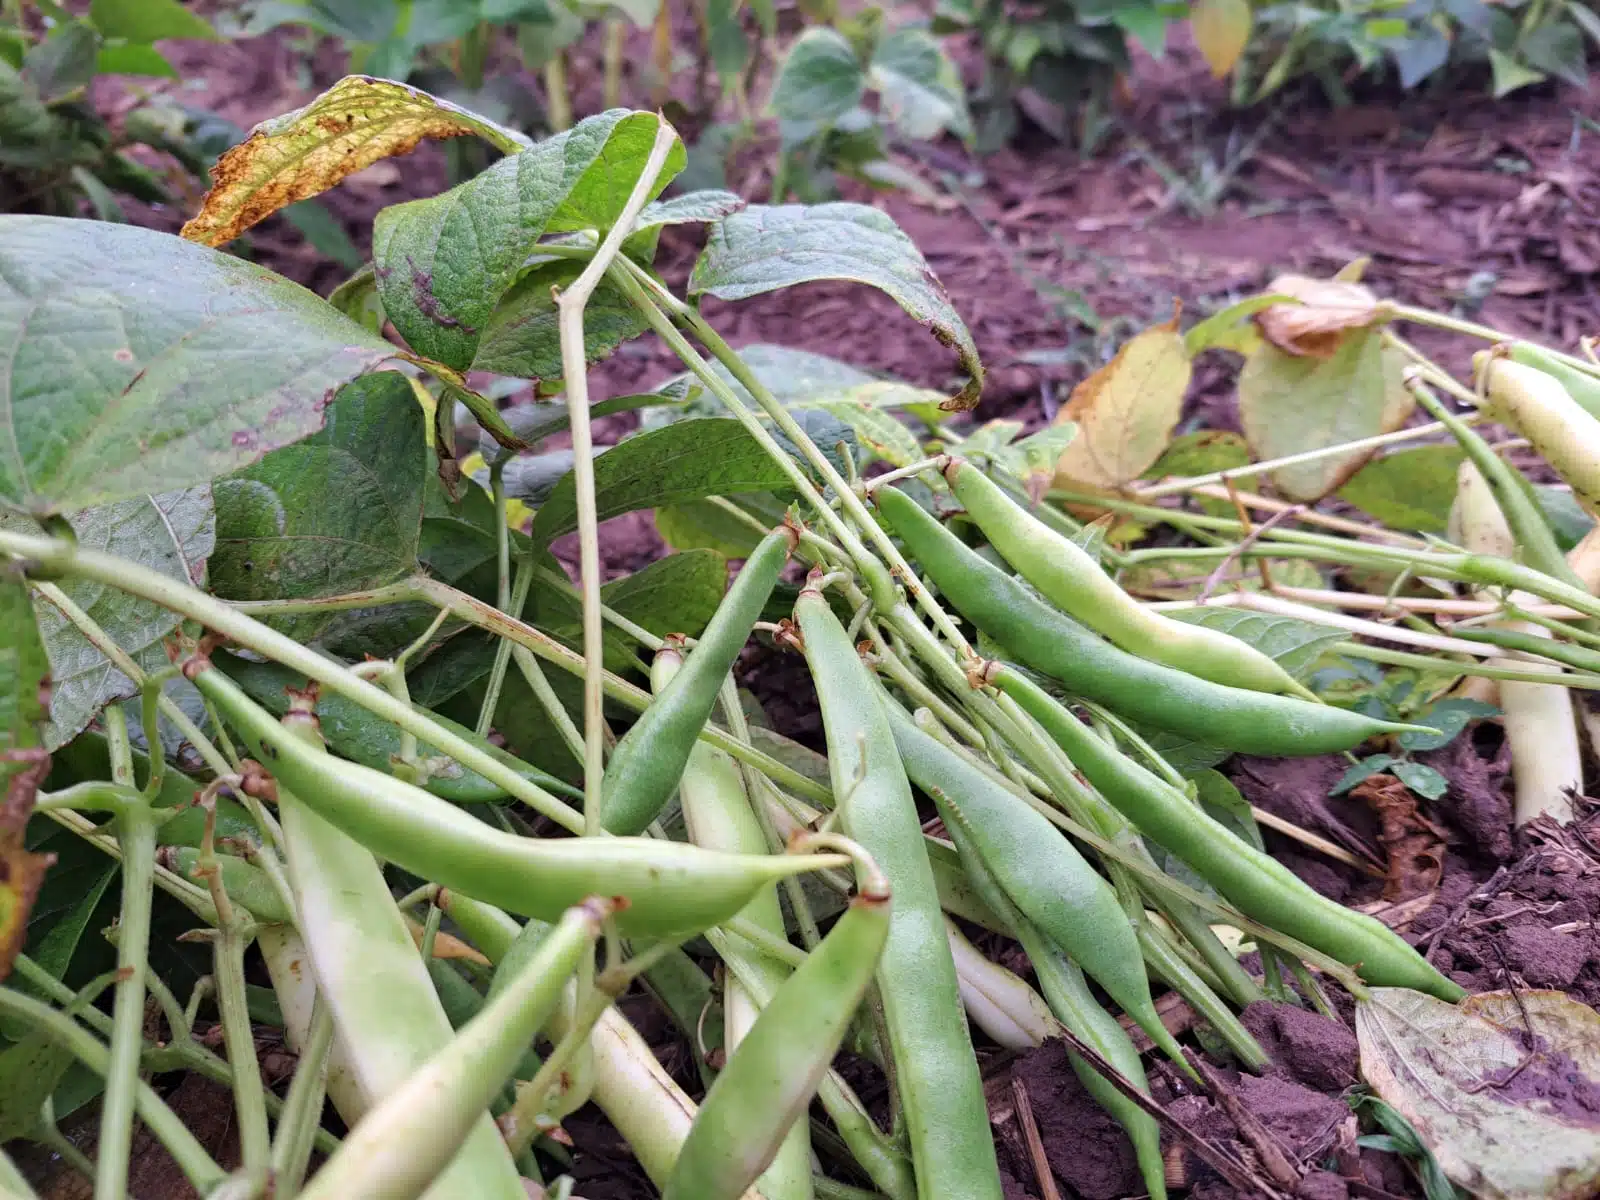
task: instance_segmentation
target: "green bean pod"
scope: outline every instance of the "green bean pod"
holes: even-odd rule
[[[1245,843],[1183,794],[1103,741],[1023,674],[1007,664],[992,661],[985,670],[985,681],[1014,699],[1061,748],[1086,779],[1145,835],[1185,862],[1246,915],[1353,966],[1365,980],[1376,985],[1409,987],[1454,1002],[1466,993],[1442,975],[1386,925],[1321,896],[1275,859]]]
[[[403,739],[399,727],[339,694],[325,693],[318,697],[316,713],[328,747],[336,755],[389,774],[394,774]],[[289,710],[288,690],[304,691],[308,685],[305,677],[275,663],[255,663],[230,654],[218,654],[212,662],[239,685],[250,698],[277,717]],[[441,767],[418,785],[453,804],[502,802],[509,796],[505,789],[420,743],[417,748],[418,757],[438,759]],[[466,727],[438,713],[415,706],[431,720],[462,737],[524,778],[548,790],[581,801],[581,790],[525,762]]]
[[[1600,421],[1579,404],[1556,377],[1487,350],[1474,354],[1474,369],[1485,396],[1482,411],[1491,419],[1505,425],[1526,438],[1554,471],[1572,487],[1574,498],[1592,514],[1600,511]]]
[[[1150,1090],[1141,1057],[1125,1030],[1095,999],[1080,971],[1019,912],[991,873],[970,836],[970,828],[959,823],[946,829],[969,871],[973,887],[1002,919],[1009,933],[1021,944],[1034,970],[1047,1004],[1058,1021],[1091,1047],[1147,1096]],[[1166,1200],[1165,1165],[1160,1146],[1160,1130],[1156,1120],[1103,1077],[1073,1050],[1067,1052],[1073,1069],[1098,1104],[1123,1126],[1133,1145],[1146,1189],[1152,1200]]]
[[[513,912],[552,921],[589,895],[604,894],[629,901],[615,918],[622,932],[662,938],[685,937],[728,919],[745,906],[762,887],[788,875],[849,863],[840,855],[784,856],[729,855],[653,839],[611,838],[545,840],[521,837],[495,829],[425,791],[367,767],[314,751],[292,736],[205,659],[192,659],[184,670],[243,738],[261,765],[321,816],[377,855],[420,877]],[[270,781],[257,778],[255,785],[270,791]]]
[[[611,834],[632,835],[641,834],[666,806],[678,784],[691,752],[712,711],[723,680],[733,666],[771,594],[795,541],[796,534],[785,525],[768,534],[747,560],[683,666],[618,743],[606,767],[601,790],[601,826]]]
[[[830,771],[845,833],[863,846],[886,874],[895,899],[890,934],[877,975],[921,1200],[1000,1200],[1001,1187],[978,1067],[969,1039],[955,971],[918,815],[878,688],[821,592],[807,587],[796,601],[795,614],[819,699],[829,753]]]
[[[224,889],[232,902],[245,908],[260,923],[292,923],[294,919],[277,888],[262,870],[243,858],[227,854],[217,854],[216,859]],[[200,850],[194,847],[166,845],[157,850],[157,863],[204,888],[205,884],[199,880]]]
[[[871,982],[891,930],[891,897],[881,878],[864,886],[831,930],[765,1005],[703,1101],[663,1192],[663,1200],[738,1200],[774,1159],[792,1127],[803,1121],[805,1111],[828,1069]]]
[[[1378,734],[1409,731],[1418,727],[1376,720],[1348,710],[1214,683],[1121,651],[1030,593],[1028,588],[978,555],[901,490],[883,486],[873,493],[880,511],[949,603],[1026,665],[1060,680],[1070,691],[1146,725],[1178,733],[1205,744],[1253,754],[1276,756],[1312,755],[1350,749]]]
[[[959,500],[996,551],[1051,603],[1130,653],[1223,685],[1270,693],[1305,689],[1273,659],[1239,639],[1216,630],[1176,620],[1143,607],[1103,571],[1098,562],[1075,543],[1036,518],[969,462],[953,457],[944,473]]]
[[[917,727],[897,705],[886,703],[896,744],[909,777],[933,799],[946,826],[962,827],[991,875],[1017,909],[1085,970],[1164,1052],[1187,1069],[1182,1052],[1155,1010],[1137,937],[1113,889],[1066,838],[1040,814],[995,785],[978,770]]]

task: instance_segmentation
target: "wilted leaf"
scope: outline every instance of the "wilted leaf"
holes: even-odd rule
[[[394,371],[364,377],[341,390],[328,410],[326,427],[317,435],[268,455],[259,463],[216,482],[216,550],[210,569],[213,591],[230,600],[318,597],[380,586],[415,571],[427,460],[423,438],[424,418],[405,377]],[[332,614],[306,614],[274,619],[297,638],[308,639],[329,623]]]
[[[0,329],[10,330],[9,370],[0,374],[0,465],[0,504],[42,512],[61,512],[206,482],[321,428],[327,398],[336,387],[392,355],[394,347],[336,312],[314,294],[258,266],[163,233],[111,223],[30,216],[0,216]]]
[[[851,280],[883,290],[915,319],[927,326],[940,342],[957,350],[970,380],[944,407],[963,411],[976,405],[985,375],[970,333],[916,246],[885,213],[856,203],[833,203],[816,205],[751,206],[715,226],[690,278],[690,293],[735,301],[808,282],[827,280]]]
[[[1215,78],[1221,79],[1231,71],[1246,47],[1253,24],[1253,14],[1248,0],[1193,0],[1190,9],[1190,23],[1195,44],[1206,60]]]
[[[1241,425],[1258,460],[1268,460],[1338,445],[1401,428],[1414,407],[1414,398],[1403,384],[1401,360],[1384,346],[1375,329],[1349,335],[1331,358],[1295,357],[1265,345],[1247,360],[1238,382]],[[1287,498],[1303,501],[1317,500],[1340,486],[1372,456],[1371,449],[1317,459],[1273,471],[1271,480]]]
[[[1273,304],[1256,313],[1255,321],[1268,342],[1289,355],[1330,358],[1344,345],[1351,331],[1368,327],[1380,319],[1377,297],[1360,283],[1285,275],[1274,279],[1267,290],[1272,294],[1291,297],[1299,303]]]
[[[215,545],[215,516],[209,487],[199,487],[123,501],[78,512],[69,518],[78,543],[138,563],[190,587],[204,585],[207,559]],[[35,608],[52,667],[53,690],[46,744],[51,750],[78,735],[107,704],[137,694],[133,682],[113,666],[54,606],[36,597]],[[169,665],[161,641],[179,625],[179,618],[163,607],[89,580],[71,579],[60,582],[61,590],[142,668],[155,671]]]
[[[1101,489],[1116,489],[1139,478],[1167,448],[1191,379],[1192,367],[1175,319],[1143,331],[1125,344],[1111,362],[1077,385],[1056,422],[1075,421],[1080,430],[1059,461],[1056,475],[1065,485],[1082,484]]]
[[[471,365],[481,333],[504,293],[516,280],[542,234],[587,229],[605,232],[620,214],[647,159],[661,123],[655,115],[617,109],[585,119],[567,131],[500,160],[469,181],[440,195],[385,208],[374,222],[374,264],[383,303],[391,321],[417,353],[459,371]],[[651,193],[658,194],[684,166],[684,149],[676,141]]]
[[[1464,453],[1454,444],[1409,448],[1368,462],[1339,491],[1337,496],[1394,529],[1444,535],[1456,489],[1456,475]]]
[[[1274,292],[1249,297],[1225,308],[1197,323],[1185,335],[1185,347],[1192,358],[1211,348],[1225,349],[1248,355],[1261,343],[1261,337],[1253,322],[1248,319],[1262,310],[1289,299]]]
[[[1600,1014],[1559,992],[1522,990],[1474,995],[1456,1006],[1405,988],[1375,988],[1355,1009],[1362,1072],[1379,1096],[1409,1120],[1452,1181],[1486,1200],[1584,1200],[1600,1185],[1600,1118],[1576,1096],[1593,1094],[1600,1085]]]
[[[510,155],[531,144],[525,136],[404,83],[355,75],[345,77],[306,106],[257,125],[246,140],[226,151],[212,169],[213,184],[196,216],[183,226],[182,237],[209,246],[222,245],[280,209],[318,194],[381,159],[408,153],[425,139],[477,135]]]
[[[741,424],[725,417],[680,422],[624,440],[595,461],[595,496],[600,521],[623,513],[717,495],[727,495],[786,487],[789,479]],[[536,516],[530,535],[541,545],[577,527],[575,487],[570,474],[559,483]]]

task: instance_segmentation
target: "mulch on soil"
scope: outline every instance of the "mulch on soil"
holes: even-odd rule
[[[920,152],[914,165],[932,182],[954,188],[940,204],[850,192],[887,210],[919,245],[971,328],[991,377],[976,418],[1048,422],[1071,389],[1131,331],[1170,316],[1175,299],[1198,311],[1260,288],[1281,271],[1324,275],[1368,255],[1367,281],[1381,294],[1565,345],[1600,329],[1600,132],[1600,91],[1531,91],[1499,104],[1458,94],[1328,111],[1308,102],[1274,114],[1230,113],[1193,52],[1180,46],[1164,63],[1142,63],[1116,132],[1092,161],[1036,136],[978,162],[951,143]],[[1396,815],[1362,792],[1329,799],[1343,759],[1234,759],[1225,769],[1249,801],[1334,841],[1373,867],[1363,873],[1268,832],[1269,849],[1326,896],[1385,915],[1465,988],[1551,987],[1600,1003],[1600,830],[1594,812],[1565,831],[1537,825],[1512,836],[1505,749],[1488,727],[1421,758],[1451,783],[1445,800]],[[1219,1071],[1253,1131],[1162,1063],[1150,1062],[1155,1093],[1187,1126],[1256,1164],[1263,1127],[1300,1176],[1293,1193],[1308,1200],[1422,1195],[1397,1157],[1355,1146],[1355,1119],[1340,1095],[1359,1079],[1351,1030],[1302,1008],[1258,1004],[1244,1018],[1276,1062],[1262,1077]],[[1098,1200],[1142,1194],[1127,1140],[1077,1082],[1059,1042],[1018,1057],[986,1054],[1008,1197],[1046,1197],[1041,1164],[1060,1194]],[[820,283],[734,305],[707,302],[709,319],[735,347],[763,341],[810,349],[930,387],[951,386],[954,359],[884,296],[859,288]],[[174,46],[168,57],[204,86],[185,96],[245,126],[303,103],[343,71],[332,48],[318,50],[307,73],[286,40],[271,36],[244,43]],[[443,153],[428,146],[357,175],[325,199],[363,248],[378,209],[443,187]],[[649,1188],[616,1132],[588,1109],[571,1118],[580,1194],[598,1200],[644,1195]],[[821,732],[797,658],[753,651],[741,671],[782,732],[815,745]],[[276,218],[251,233],[256,259],[326,295],[341,277]],[[596,398],[646,389],[679,369],[663,348],[644,338],[591,372]],[[664,550],[646,514],[610,521],[602,533],[608,574],[635,570]],[[1201,362],[1189,412],[1212,428],[1235,428],[1230,371]],[[1211,203],[1168,187],[1151,158],[1192,175],[1198,154],[1236,170],[1229,190]],[[645,1000],[629,1000],[629,1014],[686,1084],[693,1069],[668,1022]],[[1184,1150],[1172,1153],[1173,1179],[1198,1200],[1244,1195]],[[669,282],[682,286],[699,245],[691,232],[666,232],[658,265]],[[599,74],[580,53],[574,69],[581,112]],[[733,185],[754,196],[765,186],[763,163],[753,159]],[[144,222],[174,231],[186,212],[147,211]],[[1024,1134],[1023,1102],[1038,1128],[1043,1165]],[[620,418],[605,424],[615,438],[631,426]],[[1228,146],[1253,148],[1230,164]]]

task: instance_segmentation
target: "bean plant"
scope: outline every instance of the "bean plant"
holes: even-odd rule
[[[1198,1087],[1201,1074],[1154,1008],[1156,983],[1180,992],[1239,1066],[1260,1071],[1269,1058],[1236,1013],[1265,994],[1328,1007],[1327,987],[1460,999],[1461,991],[1384,924],[1325,900],[1266,854],[1250,809],[1211,767],[1233,750],[1306,755],[1434,731],[1424,723],[1330,705],[1307,684],[1330,631],[1302,624],[1254,646],[1211,623],[1155,614],[1103,572],[1116,553],[1048,503],[1071,427],[1016,441],[954,423],[980,396],[984,373],[970,334],[914,244],[880,211],[854,204],[757,206],[720,191],[661,196],[686,160],[677,132],[657,114],[612,109],[540,143],[412,87],[356,75],[227,152],[183,236],[49,216],[0,216],[0,326],[7,343],[0,450],[0,880],[0,1105],[6,1135],[56,1146],[108,1200],[125,1194],[136,1117],[203,1196],[570,1196],[563,1118],[592,1101],[666,1197],[999,1198],[1001,1183],[975,1046],[1065,1040],[1083,1083],[1129,1134],[1148,1193],[1166,1195],[1157,1106],[1130,1025]],[[378,213],[371,261],[325,299],[217,249],[266,216],[426,137],[474,137],[502,156],[461,186]],[[826,279],[886,292],[949,359],[950,387],[931,393],[769,347],[735,353],[700,309]],[[1600,603],[1553,561],[1282,532],[1233,542],[1224,552],[1379,564],[1503,588],[1600,616]],[[825,758],[766,727],[731,673],[751,636],[805,662],[823,718]],[[224,1168],[147,1080],[187,1070],[232,1090],[240,1158]],[[592,396],[588,365],[646,333],[664,341],[686,372],[649,395]],[[679,553],[602,586],[600,523],[647,507]],[[637,986],[662,1004],[693,1053],[688,1075],[671,1076],[615,1003]],[[666,225],[702,226],[706,245],[681,296],[651,265]],[[255,1048],[261,1027],[277,1026],[297,1060],[286,1087],[267,1083]],[[63,1138],[56,1122],[97,1098],[100,1128],[92,1163]],[[881,1076],[886,1108],[869,1108],[834,1064],[844,1046]],[[972,931],[1020,943],[1038,989],[974,949]],[[1535,422],[1500,357],[1484,367],[1484,396]],[[595,415],[639,409],[642,432],[597,452]],[[1251,938],[1269,969],[1252,974],[1215,931],[1224,925]],[[491,378],[533,382],[541,399],[502,409]],[[554,539],[577,533],[577,585],[551,555]],[[1514,527],[1533,520],[1489,464]],[[26,1197],[30,1184],[0,1155],[6,1190]],[[1214,1167],[1247,1190],[1245,1167],[1218,1153]],[[571,437],[565,459],[538,451],[557,432]],[[1580,359],[1549,363],[1592,381]]]

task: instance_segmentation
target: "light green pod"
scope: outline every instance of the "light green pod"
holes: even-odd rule
[[[953,490],[994,548],[1051,603],[1130,653],[1218,683],[1270,693],[1293,692],[1304,695],[1306,690],[1273,659],[1232,635],[1173,619],[1144,607],[1122,590],[1083,549],[1034,517],[969,462],[951,458],[944,472]]]

